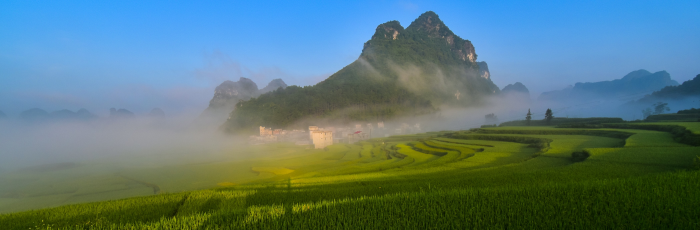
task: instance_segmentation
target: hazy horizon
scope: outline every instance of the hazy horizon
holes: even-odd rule
[[[0,111],[15,117],[22,111],[38,107],[50,112],[62,109],[76,110],[84,108],[104,117],[110,108],[124,108],[143,115],[157,106],[170,115],[198,112],[206,108],[216,86],[225,80],[237,80],[241,77],[251,78],[261,89],[272,79],[281,78],[289,85],[313,85],[354,61],[360,54],[363,43],[370,39],[377,25],[395,19],[405,27],[425,11],[433,10],[455,34],[474,43],[479,61],[487,61],[494,83],[500,88],[518,81],[526,84],[534,100],[541,92],[562,89],[577,82],[591,82],[617,79],[634,70],[645,69],[651,72],[666,70],[679,84],[700,74],[700,67],[694,64],[700,57],[700,44],[694,41],[700,34],[700,28],[694,25],[700,18],[693,10],[700,6],[699,2],[604,2],[569,3],[467,2],[453,3],[410,1],[336,3],[242,3],[178,4],[167,2],[149,3],[120,2],[116,3],[34,3],[19,1],[6,1],[0,4],[0,67]]]

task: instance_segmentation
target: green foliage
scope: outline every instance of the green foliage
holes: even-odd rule
[[[676,113],[679,114],[687,114],[700,115],[700,109],[696,108],[692,108],[690,109],[684,110],[680,110]]]
[[[649,101],[657,99],[667,99],[680,98],[688,96],[696,95],[700,95],[700,73],[692,79],[682,83],[681,85],[673,86],[667,86],[658,91],[654,92],[650,95],[640,100],[641,101]]]
[[[553,117],[553,113],[551,109],[548,108],[546,111],[545,116],[545,120],[547,124],[551,124],[551,120],[555,117]]]
[[[528,125],[528,127],[531,123],[532,118],[531,114],[532,115],[530,111],[530,109],[528,109],[528,112],[526,116],[526,125]]]
[[[668,103],[659,102],[653,105],[654,109],[654,113],[652,114],[661,114],[665,112],[670,111],[670,108],[668,107]]]
[[[659,114],[657,115],[651,115],[647,117],[646,117],[645,121],[653,122],[658,121],[696,121],[700,115],[696,114]]]
[[[589,152],[584,150],[585,151],[573,152],[571,155],[572,161],[576,162],[580,162],[586,160],[590,155],[590,153]]]

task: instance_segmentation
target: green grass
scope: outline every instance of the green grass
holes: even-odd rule
[[[689,168],[692,164],[692,158],[700,154],[698,147],[676,147],[672,148],[666,147],[646,147],[644,148],[602,148],[586,149],[591,155],[588,160],[598,160],[631,163],[654,165],[662,165],[677,166],[683,168]]]
[[[18,205],[22,201],[48,206],[61,204],[58,200],[73,199],[76,203],[133,196],[128,199],[79,204],[0,215],[0,225],[5,229],[70,229],[74,228],[117,229],[288,229],[344,228],[442,229],[449,228],[604,229],[628,228],[639,229],[700,229],[700,205],[700,171],[689,171],[693,158],[700,154],[700,148],[674,142],[669,133],[631,129],[559,129],[551,127],[498,127],[482,132],[462,132],[451,137],[446,132],[375,139],[351,145],[334,145],[323,151],[284,144],[250,147],[246,149],[252,157],[235,161],[118,169],[106,173],[92,167],[93,175],[74,178],[90,166],[66,169],[52,177],[62,179],[52,188],[37,174],[3,174],[0,181],[16,188],[0,188],[0,206],[33,207]],[[570,153],[583,150],[591,154],[585,161],[574,163]],[[149,184],[173,193],[145,196],[153,192]],[[388,151],[395,151],[405,157],[387,156]],[[536,140],[549,140],[548,146],[540,146]],[[104,193],[113,195],[100,197]]]

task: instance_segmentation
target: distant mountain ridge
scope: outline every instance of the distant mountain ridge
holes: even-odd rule
[[[397,20],[378,25],[372,38],[364,44],[360,58],[316,85],[304,87],[293,86],[238,103],[223,126],[224,130],[231,132],[242,129],[251,129],[256,126],[283,127],[295,124],[301,127],[300,121],[305,118],[314,117],[316,123],[325,118],[348,121],[370,121],[387,119],[398,116],[431,113],[436,111],[442,106],[458,106],[463,107],[482,103],[484,97],[497,94],[501,91],[488,77],[481,77],[479,66],[476,62],[477,55],[471,42],[456,35],[444,24],[434,12],[428,11],[420,16],[404,29]]]
[[[35,108],[31,108],[33,109],[26,110],[21,113],[19,117],[22,120],[29,122],[50,121],[48,120],[57,121],[85,121],[95,119],[98,117],[85,109],[81,109],[76,112],[69,110],[65,109],[56,111],[49,113],[43,109]]]
[[[674,80],[670,76],[666,71],[661,71],[654,73],[641,69],[642,70],[633,71],[629,73],[622,78],[609,81],[577,83],[572,87],[561,90],[546,92],[542,93],[537,99],[541,101],[556,101],[579,100],[584,100],[603,97],[608,98],[613,98],[650,93],[667,86],[674,86],[679,84]]]

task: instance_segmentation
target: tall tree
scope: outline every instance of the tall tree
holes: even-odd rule
[[[552,118],[553,120],[553,115],[552,110],[548,108],[546,111],[545,115],[545,119],[548,125],[549,123],[550,125]]]
[[[655,104],[654,105],[654,114],[662,114],[664,112],[670,111],[670,109],[667,105],[669,104],[667,103],[659,102]]]
[[[526,122],[528,126],[530,125],[532,117],[530,116],[532,115],[530,111],[530,109],[528,109],[528,112],[526,116]]]

